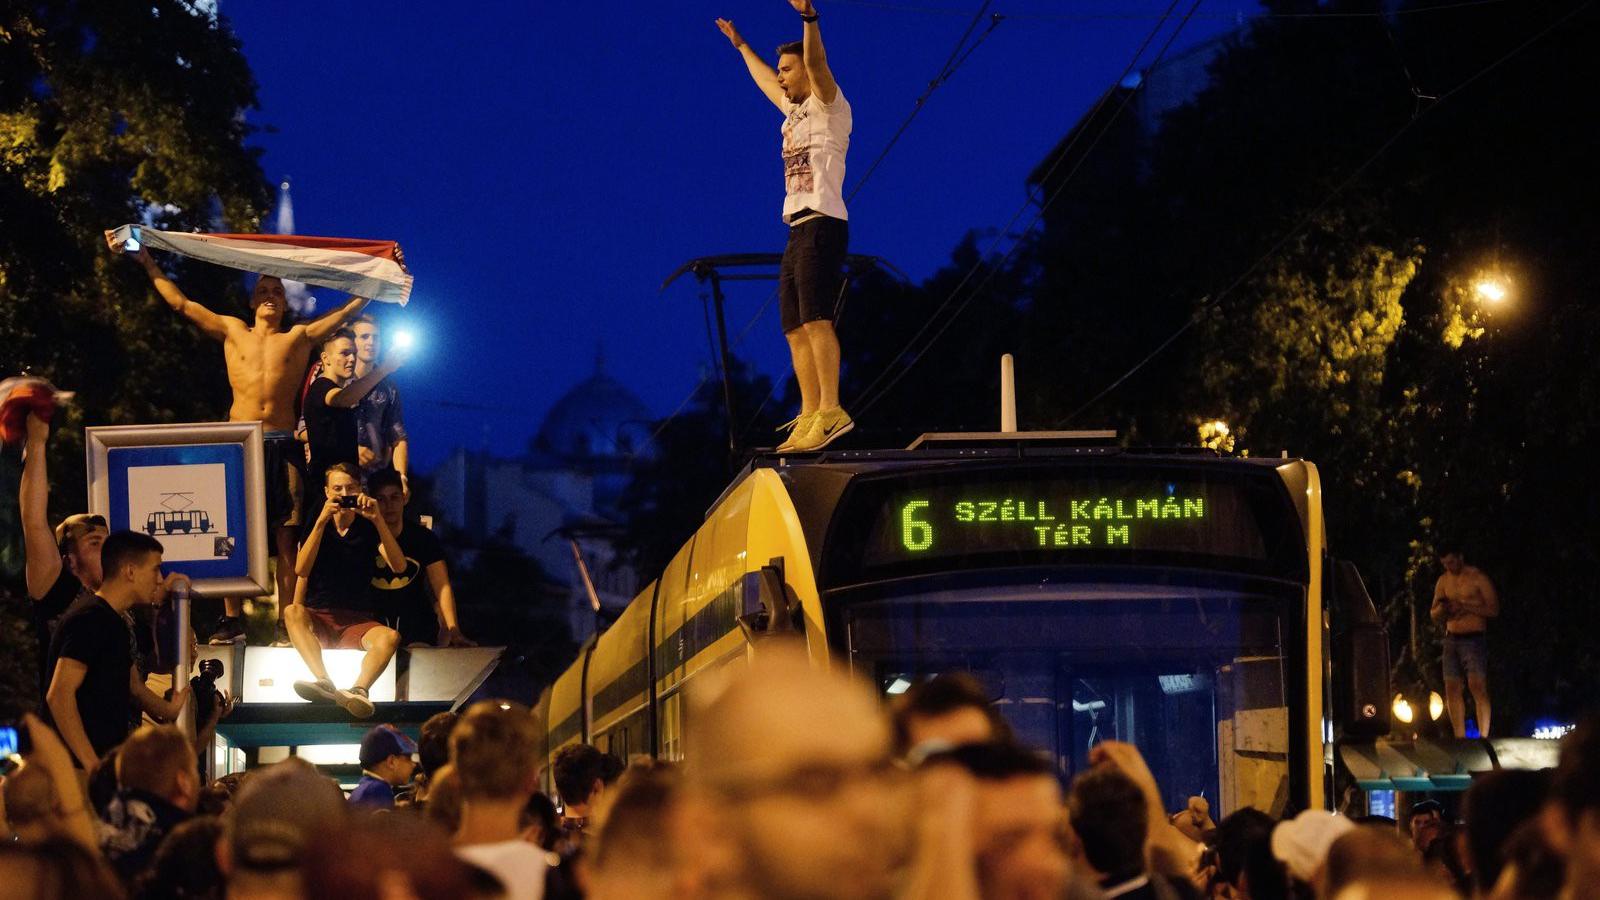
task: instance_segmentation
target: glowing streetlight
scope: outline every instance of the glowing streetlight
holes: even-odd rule
[[[1508,298],[1510,291],[1507,282],[1499,276],[1486,276],[1476,281],[1473,286],[1475,296],[1482,302],[1493,305],[1501,303]]]

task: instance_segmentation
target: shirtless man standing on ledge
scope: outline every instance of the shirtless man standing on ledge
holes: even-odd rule
[[[354,296],[344,305],[310,322],[283,328],[287,304],[281,279],[261,275],[249,299],[254,322],[217,313],[187,298],[143,247],[133,256],[144,268],[163,300],[212,339],[222,342],[232,395],[229,421],[262,421],[264,429],[264,454],[268,520],[273,532],[278,563],[276,575],[280,616],[277,625],[280,638],[286,633],[280,612],[293,596],[297,530],[301,522],[301,454],[292,434],[297,420],[295,400],[314,348],[370,302]],[[243,601],[239,598],[225,598],[225,615],[210,643],[231,643],[243,637]]]
[[[1490,736],[1491,702],[1487,682],[1486,628],[1488,619],[1499,615],[1499,598],[1489,578],[1477,567],[1465,564],[1462,553],[1455,546],[1445,545],[1440,549],[1439,560],[1445,571],[1438,578],[1429,617],[1445,626],[1446,632],[1443,641],[1443,673],[1448,711],[1456,737],[1465,738],[1466,724],[1463,676],[1473,696],[1479,733],[1484,739]]]

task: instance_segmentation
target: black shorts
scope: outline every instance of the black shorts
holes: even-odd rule
[[[821,216],[791,227],[781,262],[779,276],[780,317],[783,332],[788,334],[809,321],[832,320],[842,285],[848,242],[848,225],[845,220]]]
[[[269,528],[300,524],[300,514],[303,474],[303,454],[299,443],[289,432],[269,431],[264,434],[263,455],[266,508]]]

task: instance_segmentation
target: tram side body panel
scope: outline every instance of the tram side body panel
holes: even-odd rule
[[[651,598],[655,591],[648,589],[639,594],[596,641],[589,665],[587,692],[591,711],[589,741],[603,751],[624,760],[652,753],[647,664],[647,653]]]
[[[814,658],[825,659],[827,651],[810,559],[793,505],[780,478],[770,470],[754,470],[716,506],[693,542],[692,566],[682,597],[670,596],[664,586],[657,608],[658,657],[657,720],[662,737],[659,756],[673,760],[682,759],[684,724],[691,713],[684,695],[691,682],[732,666],[743,666],[752,650],[737,620],[761,609],[757,575],[762,567],[781,559],[786,583],[800,604],[805,635]]]

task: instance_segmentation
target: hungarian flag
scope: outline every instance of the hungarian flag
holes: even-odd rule
[[[130,238],[149,247],[224,266],[343,291],[356,296],[406,305],[414,279],[405,267],[399,243],[392,241],[267,234],[217,234],[170,232],[134,225],[125,225],[106,232],[107,242],[114,248],[125,248]]]

